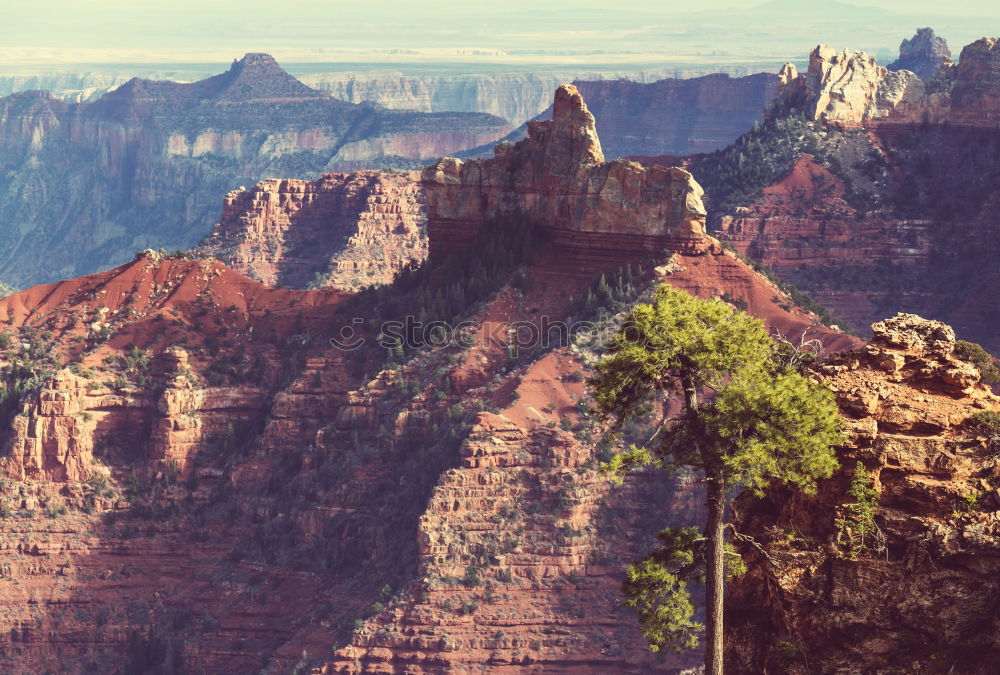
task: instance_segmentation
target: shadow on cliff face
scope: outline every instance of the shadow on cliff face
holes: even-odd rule
[[[278,394],[266,425],[243,421],[197,443],[199,449],[184,470],[148,471],[141,448],[148,447],[148,429],[138,425],[126,434],[102,433],[99,458],[113,467],[113,480],[93,480],[66,498],[77,535],[58,535],[51,548],[39,550],[40,561],[60,555],[52,580],[63,602],[75,608],[72,619],[61,619],[52,605],[37,623],[18,625],[2,658],[14,670],[49,655],[61,663],[61,672],[242,672],[273,666],[280,671],[324,657],[337,640],[346,640],[356,620],[366,618],[417,573],[417,523],[439,474],[457,463],[457,449],[467,429],[464,412],[442,404],[440,410],[410,424],[400,424],[401,406],[408,401],[397,381],[374,393],[372,401],[331,424],[303,415],[329,393],[316,383],[335,375],[314,363],[289,389],[302,385],[294,405]],[[44,634],[52,633],[71,643],[79,630],[91,635],[70,649],[51,644]],[[30,538],[44,536],[48,523],[32,523]],[[38,500],[42,507],[55,497]]]

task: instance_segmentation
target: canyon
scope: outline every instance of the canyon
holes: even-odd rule
[[[269,55],[249,54],[222,74],[190,84],[133,79],[92,103],[68,104],[42,92],[19,93],[0,99],[0,161],[9,178],[1,195],[0,234],[8,244],[0,253],[0,276],[17,287],[69,277],[119,264],[142,248],[187,248],[203,239],[218,216],[218,196],[267,176],[295,175],[309,179],[337,169],[382,168],[397,165],[412,168],[439,156],[499,139],[510,131],[510,126],[498,117],[473,113],[420,113],[389,110],[339,101],[302,84],[283,71]]]
[[[855,347],[859,340],[826,328],[750,267],[704,234],[700,188],[686,171],[604,160],[594,120],[578,91],[568,86],[558,91],[553,121],[534,123],[532,138],[482,163],[443,160],[424,171],[430,273],[364,292],[274,289],[199,254],[146,251],[114,270],[28,289],[0,300],[3,372],[31,374],[35,386],[4,410],[0,535],[0,663],[6,672],[206,671],[437,672],[491,668],[519,671],[670,672],[699,660],[696,654],[660,657],[647,653],[633,617],[616,606],[624,562],[644,548],[661,522],[651,505],[667,505],[679,521],[700,508],[692,480],[661,481],[639,473],[617,488],[596,469],[608,451],[588,406],[584,379],[598,356],[597,346],[578,336],[541,348],[512,349],[509,329],[582,316],[581,300],[606,274],[624,302],[663,281],[703,297],[723,297],[764,318],[774,331],[819,337],[829,350]],[[311,231],[344,218],[343,235],[398,240],[401,251],[414,232],[398,226],[422,211],[421,201],[398,202],[413,177],[357,172],[311,181],[272,181],[225,197],[231,209],[216,231],[233,255],[279,283],[308,275],[297,263]],[[477,326],[469,338],[401,354],[379,347],[380,321],[419,311],[422,296],[437,299],[461,283],[469,295],[477,279],[448,276],[456,260],[486,266],[499,245],[507,266],[461,315]],[[521,197],[524,224],[538,223],[540,242],[525,251],[524,229],[504,229],[502,202]],[[473,178],[517,166],[516,180],[489,187]],[[282,246],[257,253],[252,237],[273,226]],[[368,342],[339,348],[349,329]],[[607,243],[612,236],[626,243],[616,255]],[[316,256],[338,261],[332,247]]]
[[[685,85],[602,83],[558,86],[548,114],[525,124],[524,139],[498,142],[486,158],[433,157],[421,171],[376,171],[355,166],[390,149],[391,111],[334,101],[251,54],[226,74],[188,85],[134,81],[82,109],[36,94],[6,98],[5,143],[44,147],[56,129],[86,136],[91,108],[110,144],[102,162],[127,156],[133,125],[153,119],[166,152],[198,181],[198,162],[258,162],[269,142],[240,129],[259,114],[280,115],[294,128],[293,155],[275,155],[266,166],[301,178],[267,178],[217,190],[212,232],[191,251],[142,250],[114,269],[28,288],[0,299],[0,668],[5,672],[608,673],[679,672],[700,662],[700,653],[651,654],[633,616],[618,605],[625,564],[648,549],[661,526],[694,524],[704,506],[697,476],[634,472],[618,486],[599,469],[615,450],[592,411],[586,383],[603,346],[588,332],[550,334],[552,322],[616,329],[623,310],[662,283],[739,307],[793,344],[816,338],[820,357],[806,371],[834,392],[845,423],[838,471],[812,494],[742,495],[732,513],[748,573],[732,581],[726,637],[730,670],[748,673],[887,668],[987,674],[996,658],[998,477],[996,433],[981,422],[1000,402],[956,340],[970,337],[994,349],[995,238],[1000,132],[994,127],[998,42],[977,41],[930,79],[880,67],[864,54],[818,47],[804,75],[792,69],[748,83],[722,77]],[[608,110],[610,134],[678,96],[711,97],[743,86],[762,102],[778,91],[767,119],[730,147],[669,163],[667,158],[616,159],[601,126]],[[338,163],[306,164],[298,149],[321,145],[314,128],[296,122],[330,105],[359,116]],[[871,341],[828,327],[751,257],[815,295]],[[402,344],[388,327],[409,317],[464,326],[464,332]],[[211,111],[234,108],[211,137],[194,116],[172,129],[178,110]],[[871,522],[858,522],[855,483],[873,491]],[[422,152],[461,153],[454,141],[422,137]],[[931,35],[900,55],[941,55]],[[617,103],[647,86],[646,108]],[[511,131],[501,120],[480,116],[492,125],[494,142]],[[695,135],[723,137],[707,117]],[[643,442],[642,428],[627,430],[621,442]]]

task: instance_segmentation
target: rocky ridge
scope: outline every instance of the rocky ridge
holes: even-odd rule
[[[809,294],[860,331],[881,317],[901,311],[936,317],[953,325],[968,339],[985,344],[992,352],[1000,348],[993,313],[982,309],[992,305],[998,281],[989,262],[995,254],[997,186],[1000,166],[996,159],[1000,141],[991,95],[1000,66],[995,39],[984,39],[965,47],[963,60],[936,78],[921,101],[896,107],[888,116],[861,122],[802,125],[800,136],[812,139],[806,153],[788,157],[786,166],[777,165],[756,196],[751,192],[720,219],[717,236],[744,254],[765,263],[779,275]],[[756,137],[770,152],[781,153],[780,126],[792,124],[792,120],[771,120]],[[707,186],[713,181],[694,170]]]
[[[702,190],[687,171],[655,165],[651,169],[627,160],[605,161],[593,118],[577,88],[564,84],[556,91],[552,120],[529,122],[527,138],[515,144],[503,143],[496,147],[494,159],[464,161],[449,156],[422,171],[422,184],[427,193],[430,254],[433,260],[470,244],[477,231],[492,219],[516,216],[543,224],[553,243],[561,248],[568,258],[598,258],[623,263],[637,256],[655,255],[667,249],[702,250],[710,244],[704,235],[705,211],[701,201]]]
[[[794,65],[786,64],[779,75],[778,97],[775,109],[781,114],[790,110],[801,110],[810,120],[822,119],[835,123],[857,123],[887,117],[899,104],[921,102],[925,93],[923,82],[915,74],[905,70],[895,72],[879,65],[864,52],[845,50],[838,52],[830,45],[819,45],[810,53],[808,71],[800,75]]]
[[[762,544],[762,550],[746,550],[751,572],[733,584],[730,607],[762,607],[759,613],[732,611],[727,648],[737,672],[811,672],[814,668],[899,669],[927,672],[990,673],[998,650],[996,620],[1000,498],[996,452],[969,421],[975,413],[997,409],[1000,401],[980,380],[979,370],[954,354],[955,334],[946,324],[905,314],[872,325],[873,340],[864,348],[839,354],[817,366],[817,374],[835,393],[847,423],[846,443],[839,451],[842,469],[812,496],[775,492],[762,501],[746,498],[736,510],[736,527]],[[874,525],[861,540],[862,530],[850,519],[848,485],[858,475],[874,489]]]
[[[248,190],[230,192],[224,199],[222,215],[213,232],[197,249],[199,253],[216,257],[230,267],[271,286],[302,288],[328,286],[348,290],[390,282],[401,268],[424,261],[427,253],[424,195],[414,174],[397,174],[382,172],[357,172],[349,174],[329,174],[316,181],[294,180],[265,180]]]

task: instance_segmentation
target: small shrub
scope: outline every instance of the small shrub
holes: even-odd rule
[[[874,518],[879,493],[874,486],[874,480],[862,462],[857,461],[847,496],[854,501],[844,506],[845,516],[837,520],[838,540],[839,544],[846,538],[848,547],[846,554],[849,559],[856,559],[858,555],[869,547],[869,543],[878,539],[879,531]],[[880,549],[881,545],[876,542],[875,546]]]
[[[47,516],[52,519],[58,518],[67,513],[67,508],[65,502],[60,498],[54,498],[48,501],[45,511]]]
[[[959,340],[955,342],[954,351],[955,356],[976,366],[980,372],[983,383],[992,384],[1000,383],[1000,372],[994,362],[993,356],[986,351],[981,345],[963,340]]]
[[[993,455],[1000,455],[1000,412],[992,411],[983,411],[974,414],[968,418],[967,423],[975,434],[985,439],[987,448]]]
[[[476,587],[482,584],[482,580],[477,571],[474,567],[470,566],[466,568],[466,572],[462,579],[463,584],[468,587]]]

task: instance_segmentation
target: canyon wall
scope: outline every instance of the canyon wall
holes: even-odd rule
[[[371,103],[390,109],[426,112],[480,112],[499,116],[517,127],[542,113],[551,105],[551,94],[559,84],[576,81],[587,82],[625,80],[638,83],[648,83],[670,78],[678,80],[719,73],[740,77],[754,71],[754,67],[729,64],[698,65],[686,64],[670,68],[642,69],[595,70],[583,68],[519,70],[515,72],[476,72],[484,67],[474,64],[450,66],[438,65],[435,72],[417,72],[385,69],[315,72],[316,64],[287,64],[287,70],[308,86],[350,103]],[[0,95],[4,96],[24,91],[46,91],[59,100],[75,103],[93,101],[135,77],[183,82],[196,81],[212,74],[201,66],[165,65],[157,69],[112,67],[87,71],[27,72],[0,76]]]
[[[599,131],[605,153],[610,157],[680,155],[709,152],[725,147],[764,118],[764,112],[777,94],[778,77],[767,72],[739,77],[718,73],[689,79],[666,79],[644,83],[622,80],[594,81],[575,80],[574,84],[587,101],[589,109],[600,122]],[[517,141],[526,136],[526,129],[520,129],[508,138]],[[551,118],[551,107],[535,119]]]
[[[407,74],[397,71],[335,72],[301,75],[302,81],[337,98],[357,103],[368,101],[391,108],[418,110],[427,112],[450,111],[484,112],[499,116],[518,126],[541,115],[547,119],[553,91],[562,83],[575,82],[591,103],[596,114],[607,123],[611,122],[611,109],[606,112],[597,109],[600,86],[606,84],[628,87],[641,83],[657,83],[665,79],[670,92],[663,96],[675,106],[680,98],[686,106],[678,106],[678,110],[687,111],[687,117],[677,127],[691,126],[693,113],[688,107],[708,100],[715,106],[730,110],[740,110],[753,105],[753,93],[726,86],[724,79],[734,74],[736,83],[746,80],[745,73],[752,69],[720,65],[646,70],[594,71],[577,70],[468,74]],[[714,120],[702,121],[700,130],[688,130],[703,147],[713,139],[701,139],[701,132],[717,133],[718,124],[725,126],[721,115]],[[645,117],[647,124],[656,124],[650,111]],[[708,119],[715,113],[711,108],[701,112]],[[699,84],[707,73],[711,73],[706,86]],[[615,156],[647,153],[619,152],[615,149]],[[730,96],[722,96],[718,91],[721,85]],[[750,113],[757,116],[764,108],[760,106]],[[754,75],[752,79],[772,76]],[[738,96],[735,104],[730,95]],[[634,87],[638,93],[643,87]]]
[[[296,288],[330,286],[346,290],[355,290],[374,284],[388,284],[403,267],[423,262],[427,254],[425,199],[415,173],[357,172],[349,174],[328,174],[315,181],[295,180],[269,180],[260,182],[250,190],[230,192],[224,200],[222,217],[212,233],[196,250],[200,253],[216,257],[229,266],[268,285]]]
[[[218,215],[218,198],[242,184],[251,184],[266,176],[296,175],[308,179],[339,168],[361,168],[400,165],[413,167],[433,158],[502,138],[511,128],[498,117],[473,113],[418,113],[388,110],[339,101],[307,87],[287,74],[267,55],[248,55],[225,73],[191,84],[132,80],[93,103],[69,104],[37,91],[0,98],[0,166],[9,176],[0,195],[0,235],[7,244],[0,252],[0,277],[19,286],[78,275],[121,262],[142,247],[187,248],[203,238]]]
[[[574,79],[572,74],[538,73],[515,73],[460,75],[409,75],[396,71],[324,73],[302,76],[302,81],[339,99],[355,103],[370,102],[393,109],[406,109],[427,112],[460,111],[489,113],[501,117],[516,127],[538,115],[550,104],[552,92],[562,83]],[[638,74],[629,72],[630,77]]]
[[[825,670],[957,672],[983,674],[994,671],[998,650],[998,536],[1000,532],[1000,475],[993,440],[985,438],[969,420],[975,413],[996,409],[1000,399],[979,382],[978,369],[955,355],[953,331],[946,325],[910,314],[873,324],[874,341],[861,350],[842,353],[816,368],[821,378],[836,395],[847,424],[847,442],[839,451],[841,470],[832,478],[822,482],[816,495],[789,494],[780,489],[764,499],[743,498],[735,510],[735,527],[761,544],[761,549],[745,548],[751,572],[732,583],[727,620],[728,669],[742,673],[779,672],[797,674]],[[859,480],[872,491],[873,522],[862,528],[849,487]]]
[[[577,88],[565,84],[556,91],[552,120],[529,122],[526,140],[498,145],[493,159],[463,161],[447,156],[424,170],[421,181],[427,193],[431,259],[454,252],[471,243],[479,229],[497,218],[516,216],[540,223],[556,245],[570,258],[602,258],[624,262],[631,257],[655,255],[669,249],[700,249],[709,245],[704,235],[705,210],[701,202],[702,190],[687,171],[656,165],[648,169],[630,160],[605,161],[593,118]]]

